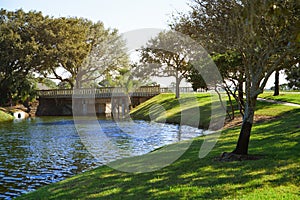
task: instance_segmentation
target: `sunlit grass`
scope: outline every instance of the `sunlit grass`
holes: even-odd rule
[[[282,105],[283,104],[277,104],[266,102],[258,101],[257,104],[255,113],[256,115],[273,116],[275,117],[292,110],[296,108],[295,107]],[[299,97],[300,99],[300,96]]]
[[[14,119],[14,117],[12,115],[8,114],[7,113],[0,110],[0,122],[10,121]]]
[[[175,99],[175,94],[161,94],[138,106],[131,111],[131,117],[135,119],[147,120],[148,121],[150,120],[158,122],[165,122],[179,124],[196,126],[197,124],[199,128],[207,128],[209,124],[211,117],[211,95],[207,93],[201,93],[199,94],[182,94],[180,99]],[[182,109],[184,112],[185,117],[182,121]]]
[[[299,186],[300,180],[300,159],[299,155],[300,149],[300,109],[298,108],[259,102],[257,112],[264,115],[278,116],[271,121],[254,124],[249,148],[250,154],[260,155],[262,159],[251,161],[220,162],[215,159],[224,151],[229,152],[233,150],[236,144],[240,127],[236,127],[224,130],[216,145],[210,153],[204,159],[199,159],[198,154],[204,139],[202,136],[195,139],[189,149],[175,162],[171,165],[151,173],[127,173],[118,171],[105,166],[100,167],[65,180],[42,188],[36,191],[20,197],[19,199],[254,199],[299,199],[300,195],[300,190]],[[152,99],[148,102],[140,107],[161,102],[164,104],[166,110],[172,110],[172,107],[167,107],[167,102],[161,97],[156,99]],[[143,113],[139,111],[139,116],[146,116],[147,112]],[[173,113],[179,112],[175,107]],[[164,98],[170,98],[167,94]],[[173,106],[177,104],[173,101]]]
[[[259,97],[267,99],[270,99],[284,102],[288,102],[298,104],[300,104],[300,92],[279,92],[281,93],[277,96],[273,96],[273,92],[264,92],[264,93],[259,95]]]

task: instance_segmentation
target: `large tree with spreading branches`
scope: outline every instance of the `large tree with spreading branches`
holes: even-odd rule
[[[0,27],[1,31],[0,38],[0,104],[5,104],[13,102],[23,101],[33,96],[34,89],[34,78],[38,76],[61,81],[62,86],[65,82],[67,88],[74,88],[89,87],[94,83],[105,76],[102,76],[108,71],[114,70],[128,66],[128,57],[125,42],[116,29],[106,29],[102,22],[93,22],[89,20],[81,18],[65,18],[67,17],[55,18],[45,16],[40,12],[33,11],[25,12],[23,10],[9,11],[2,9],[0,11]]]
[[[182,35],[173,31],[163,31],[153,38],[148,41],[147,45],[139,50],[141,54],[141,63],[144,64],[144,71],[147,71],[150,76],[167,77],[171,77],[175,78],[175,98],[180,98],[180,92],[179,87],[181,82],[187,75],[192,68],[191,62],[195,61],[194,51],[193,53],[194,48],[192,42],[192,40],[188,40]]]
[[[211,53],[224,53],[230,51],[236,52],[241,56],[242,62],[241,69],[244,73],[245,91],[245,110],[241,129],[236,147],[231,154],[247,155],[256,104],[258,95],[262,93],[271,74],[281,69],[286,66],[292,66],[299,62],[300,39],[300,35],[299,31],[300,27],[300,3],[296,0],[287,0],[279,1],[271,0],[267,1],[255,0],[230,0],[226,1],[218,0],[193,0],[191,4],[192,11],[189,13],[178,18],[173,28],[199,40]]]
[[[43,44],[41,44],[41,32],[43,24],[47,19],[39,12],[24,12],[23,10],[9,11],[2,9],[0,11],[0,31],[1,29],[0,39],[0,104],[6,104],[25,100],[34,92],[33,73],[44,69],[43,59],[40,53],[47,47]]]

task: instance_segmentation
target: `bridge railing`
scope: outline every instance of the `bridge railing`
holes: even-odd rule
[[[144,86],[140,87],[136,89],[135,89],[131,92],[129,92],[130,96],[134,96],[132,97],[138,96],[142,96],[140,97],[144,96],[146,97],[150,96],[154,96],[157,95],[161,93],[160,90],[160,86]]]
[[[161,87],[160,90],[161,93],[175,93],[176,89],[175,87]],[[192,87],[180,87],[179,89],[180,93],[193,93],[195,92]],[[199,88],[196,92],[206,92],[207,90]]]
[[[113,96],[124,96],[128,94],[128,92],[126,92],[126,88],[118,87],[102,87],[104,88],[100,88],[94,89],[96,88],[73,89],[66,89],[44,90],[38,90],[36,94],[40,97],[55,98],[69,98],[73,96],[76,97],[94,96],[98,98],[110,98]],[[154,96],[160,93],[160,87],[158,86],[143,86],[136,89],[135,89],[131,92],[129,92],[129,95],[135,97],[145,97]]]

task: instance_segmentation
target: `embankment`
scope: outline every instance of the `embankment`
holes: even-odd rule
[[[300,179],[300,161],[299,157],[300,147],[300,109],[295,107],[281,105],[264,102],[258,102],[256,114],[264,116],[275,116],[271,120],[261,121],[253,125],[249,150],[251,154],[261,156],[260,160],[225,162],[221,162],[216,159],[223,152],[231,152],[235,147],[240,127],[233,127],[223,130],[215,146],[205,158],[199,159],[199,150],[206,137],[199,137],[195,139],[189,149],[177,161],[166,167],[150,173],[127,173],[118,171],[103,165],[95,169],[78,175],[60,182],[43,187],[33,192],[20,197],[19,199],[129,199],[244,199],[299,199],[300,193],[299,185]],[[164,105],[170,105],[164,98],[158,96],[133,110],[133,114],[145,118],[149,110],[153,112],[150,108],[159,101]],[[164,107],[165,111],[157,106],[159,112],[164,111],[167,119],[176,119],[177,107]],[[154,114],[151,118],[160,118]],[[142,107],[148,108],[148,111],[142,109]],[[123,163],[126,164],[126,158]]]
[[[0,108],[0,124],[2,122],[11,121],[15,118],[10,114],[6,112],[6,109],[2,108]]]

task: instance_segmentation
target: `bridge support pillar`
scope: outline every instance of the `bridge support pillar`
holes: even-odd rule
[[[126,118],[128,116],[129,112],[129,100],[128,96],[123,96],[119,97],[116,97],[112,98],[111,105],[112,115],[113,113],[114,118],[120,119],[121,118]]]
[[[87,115],[88,113],[88,105],[85,99],[83,99],[82,102],[82,113],[83,115]]]

